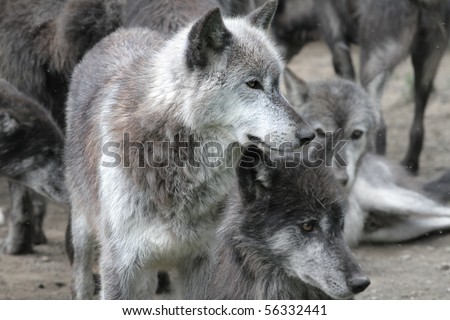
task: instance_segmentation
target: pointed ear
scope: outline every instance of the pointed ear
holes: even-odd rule
[[[18,121],[7,111],[2,111],[4,110],[0,111],[0,133],[5,134],[10,134],[14,132],[19,126]]]
[[[256,27],[261,28],[265,30],[268,30],[270,26],[274,16],[277,9],[278,1],[269,1],[264,4],[264,5],[250,13],[247,17],[246,17],[249,22]]]
[[[204,69],[210,63],[214,55],[221,52],[230,44],[232,35],[226,28],[225,26],[219,9],[218,8],[211,11],[204,16],[193,25],[189,33],[188,40],[188,45],[186,53],[186,58],[187,66],[192,70],[196,68]]]
[[[308,100],[309,90],[307,83],[303,80],[297,77],[289,68],[285,68],[283,75],[283,79],[286,90],[286,98],[294,107],[298,107],[303,104]]]
[[[272,164],[268,158],[264,155],[263,151],[255,146],[245,148],[242,154],[237,171],[238,180],[241,194],[244,199],[248,202],[252,202],[257,199],[263,196],[264,193],[271,188],[272,182],[272,171],[270,168]]]

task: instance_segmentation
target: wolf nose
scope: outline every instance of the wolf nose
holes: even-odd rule
[[[303,146],[308,144],[312,141],[313,141],[315,137],[315,133],[313,129],[306,127],[308,128],[303,128],[299,130],[296,132],[296,136],[299,140],[300,142],[300,146]]]
[[[349,284],[349,286],[353,294],[357,294],[364,291],[370,284],[371,283],[368,277],[364,276],[361,276],[357,277],[350,279]]]

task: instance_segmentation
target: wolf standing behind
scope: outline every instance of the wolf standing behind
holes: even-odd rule
[[[355,245],[362,241],[392,243],[410,240],[431,232],[450,228],[450,208],[435,201],[421,191],[421,185],[411,178],[401,166],[391,163],[385,158],[370,152],[373,141],[370,137],[376,128],[376,116],[369,97],[360,86],[345,80],[336,80],[307,84],[287,69],[284,76],[287,92],[286,96],[300,114],[307,119],[316,130],[318,139],[324,139],[326,132],[332,132],[342,127],[344,145],[338,154],[341,161],[333,161],[333,170],[337,178],[348,190],[349,206],[346,215],[344,237],[349,244]]]
[[[313,140],[314,133],[279,93],[278,82],[284,65],[266,32],[276,9],[276,1],[271,1],[245,18],[223,20],[219,10],[212,10],[192,25],[180,31],[169,40],[163,40],[160,35],[145,29],[121,30],[106,38],[87,54],[74,73],[68,100],[66,158],[68,187],[71,193],[74,256],[72,289],[74,298],[91,298],[94,291],[91,271],[96,240],[100,245],[100,270],[102,281],[102,299],[121,299],[142,298],[155,291],[157,269],[179,268],[183,288],[208,255],[209,245],[213,242],[221,205],[232,187],[235,175],[231,166],[206,166],[208,155],[194,143],[212,141],[224,147],[244,144],[250,141],[263,142],[268,133],[277,145],[287,142],[296,147]],[[124,133],[134,142],[152,143],[146,155],[153,160],[145,164],[142,153],[134,147],[119,166],[107,167],[101,164],[112,162],[102,151],[107,142],[119,142],[117,152],[124,152]],[[173,150],[163,152],[164,142],[172,142]],[[223,159],[230,160],[233,148],[227,148]],[[187,161],[198,162],[198,166],[187,165]]]

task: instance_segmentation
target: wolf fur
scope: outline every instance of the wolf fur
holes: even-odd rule
[[[43,216],[45,212],[45,202],[35,196],[32,204],[27,188],[56,201],[61,202],[67,201],[67,194],[64,183],[64,175],[62,157],[64,140],[62,132],[45,109],[36,102],[19,91],[7,81],[0,79],[0,176],[9,179],[12,201],[9,232],[3,248],[6,253],[13,254],[27,253],[31,251],[33,242],[38,244],[46,241],[42,228]],[[33,210],[35,214],[35,231],[32,223],[33,219],[32,214]]]
[[[207,12],[221,6],[217,0],[192,0],[188,1],[182,0],[128,0],[125,10],[124,26],[129,28],[132,27],[145,27],[164,34],[170,35],[180,30],[199,18]]]
[[[422,186],[412,179],[403,168],[370,151],[371,135],[376,128],[376,116],[368,96],[361,87],[348,81],[338,80],[307,84],[290,71],[286,70],[284,76],[287,97],[297,110],[316,130],[317,139],[321,139],[324,132],[334,132],[338,127],[343,129],[343,139],[348,141],[340,154],[346,165],[340,165],[334,161],[333,168],[336,176],[348,189],[349,208],[346,217],[344,237],[349,244],[355,245],[362,241],[381,242],[398,242],[410,240],[431,232],[450,228],[450,208],[442,205],[421,191]]]
[[[364,274],[342,238],[342,231],[344,224],[345,193],[342,186],[335,180],[330,169],[323,166],[310,167],[298,159],[288,164],[284,159],[269,159],[256,149],[247,148],[237,169],[237,185],[234,192],[230,195],[219,231],[217,243],[209,269],[209,280],[195,283],[200,289],[200,299],[259,299],[270,300],[293,299],[347,299],[364,290],[371,283]]]
[[[73,69],[86,51],[102,38],[113,31],[122,24],[123,5],[126,0],[0,0],[0,7],[0,71],[0,76],[8,81],[19,90],[48,108],[59,125],[63,128],[64,118],[64,109],[69,80]]]
[[[450,171],[447,171],[447,172],[437,179],[426,184],[425,183],[424,189],[427,193],[428,192],[433,195],[438,199],[443,202],[447,202],[450,201]]]
[[[280,58],[266,32],[276,7],[276,2],[271,1],[245,18],[223,20],[218,9],[209,12],[196,22],[167,39],[147,29],[123,29],[106,38],[87,54],[75,70],[71,85],[68,102],[66,153],[66,180],[70,192],[72,211],[72,232],[74,252],[73,277],[73,298],[90,298],[93,292],[92,267],[94,245],[96,240],[100,243],[100,269],[102,284],[102,299],[140,298],[154,291],[157,270],[178,266],[182,278],[195,272],[197,260],[204,255],[215,234],[222,204],[234,182],[234,170],[230,167],[209,168],[203,165],[181,167],[177,164],[186,160],[206,160],[207,155],[193,146],[192,141],[215,141],[224,146],[245,144],[251,140],[264,141],[264,137],[270,133],[274,142],[291,142],[297,147],[313,139],[314,133],[278,92],[277,83],[283,66]],[[148,152],[152,162],[140,166],[141,156],[136,148],[131,151],[127,166],[107,167],[101,164],[112,160],[102,153],[102,146],[111,141],[124,142],[124,133],[128,133],[131,141],[144,143],[148,141],[156,143]],[[167,141],[184,141],[188,144],[184,152],[181,143],[175,143],[174,152],[166,153],[160,147]],[[225,159],[231,162],[232,152],[225,152]]]
[[[415,111],[414,120],[410,130],[409,147],[402,164],[412,172],[416,173],[419,169],[419,160],[424,138],[424,127],[423,120],[427,103],[433,86],[433,82],[440,62],[448,43],[450,20],[450,1],[446,0],[309,0],[299,2],[295,0],[281,0],[273,25],[275,38],[284,50],[288,61],[308,42],[322,38],[327,44],[332,54],[333,65],[337,74],[346,79],[355,80],[355,73],[350,53],[350,45],[357,43],[361,48],[360,60],[361,84],[370,94],[377,112],[378,130],[375,137],[377,142],[375,146],[377,153],[384,154],[386,147],[386,129],[381,108],[381,100],[384,87],[395,67],[410,54],[412,59],[415,80],[414,89]]]
[[[6,80],[20,91],[22,99],[24,95],[35,101],[50,111],[53,117],[61,128],[65,128],[65,102],[68,89],[68,83],[73,69],[86,51],[102,38],[114,30],[123,23],[122,19],[124,0],[0,0],[0,77]],[[45,211],[45,201],[33,195],[31,206],[21,202],[28,201],[28,192],[22,185],[14,188],[11,194],[13,206],[12,212],[20,212],[23,208],[33,206],[36,212],[36,226],[41,225]],[[45,237],[38,226],[34,239],[35,244],[45,242]],[[37,151],[36,146],[26,141],[20,146],[28,151]],[[27,249],[6,249],[11,253],[21,253],[31,251],[30,246],[26,245]],[[53,148],[62,148],[62,144],[46,145],[50,151]],[[10,168],[5,168],[4,175],[13,177],[14,171],[7,172]],[[21,118],[22,123],[34,124],[34,120]],[[49,129],[49,137],[43,138],[51,141],[53,129]],[[38,152],[35,156],[37,160],[42,154]],[[30,180],[39,183],[38,177]],[[14,143],[19,146],[16,140],[9,143]],[[41,129],[49,128],[48,124]],[[13,207],[18,205],[19,210]]]

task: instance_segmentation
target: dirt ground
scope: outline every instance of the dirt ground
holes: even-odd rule
[[[363,245],[353,250],[372,280],[371,286],[357,298],[361,299],[450,299],[450,233],[435,235],[405,244],[377,246],[373,245]],[[49,240],[48,244],[35,247],[35,254],[20,256],[12,256],[0,255],[0,299],[69,299],[70,266],[64,252],[64,232],[68,215],[67,208],[51,203],[45,223],[45,230]],[[450,119],[450,51],[442,61],[435,85],[435,92],[430,101],[426,116],[426,140],[421,162],[422,166],[420,179],[425,180],[437,177],[450,167],[450,135],[448,128]],[[388,157],[397,161],[401,160],[407,149],[409,127],[412,122],[413,106],[411,97],[413,80],[412,70],[409,60],[401,64],[396,70],[387,86],[384,97],[383,106],[388,127]],[[308,45],[289,65],[296,73],[308,81],[316,81],[334,76],[329,53],[322,43]],[[0,181],[0,206],[7,207],[9,202],[5,181]],[[7,229],[4,224],[0,229],[0,239],[6,236]],[[356,49],[353,61],[357,61]]]

